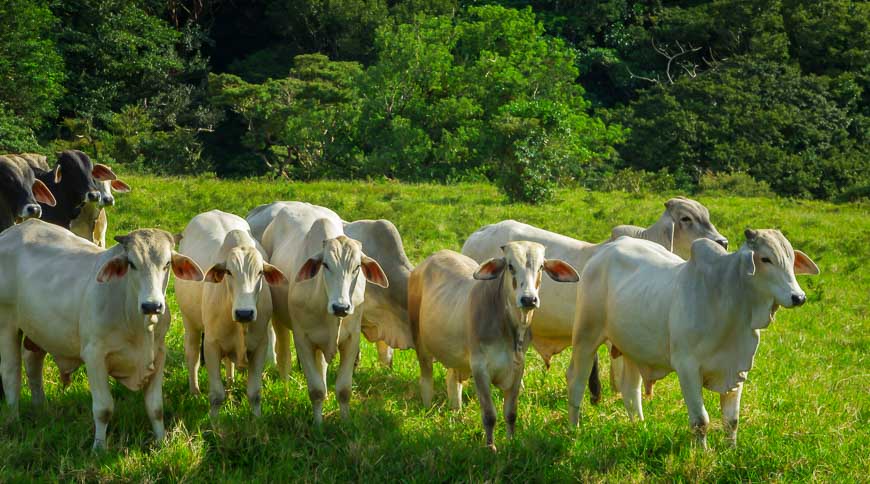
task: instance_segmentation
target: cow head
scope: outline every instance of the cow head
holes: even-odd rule
[[[742,255],[741,264],[747,275],[751,276],[753,287],[760,292],[773,298],[774,304],[788,308],[802,305],[806,300],[806,295],[799,285],[795,277],[796,274],[818,275],[820,271],[816,264],[803,252],[793,249],[790,243],[780,231],[768,229],[745,230],[746,242],[740,251]]]
[[[265,262],[261,254],[254,244],[240,244],[236,241],[245,236],[242,231],[232,230],[226,237],[220,253],[223,260],[207,270],[204,281],[214,283],[225,283],[232,294],[232,319],[240,323],[248,323],[257,320],[257,304],[264,280],[268,285],[279,285],[287,282],[282,272],[275,267]]]
[[[710,220],[709,210],[697,201],[681,197],[676,197],[665,202],[666,209],[662,217],[671,231],[672,246],[670,250],[685,259],[689,258],[693,241],[702,238],[710,239],[727,249],[728,240],[718,232]]]
[[[322,271],[327,295],[327,312],[341,319],[354,313],[356,305],[361,304],[364,298],[365,280],[386,289],[390,285],[379,263],[363,254],[361,243],[342,235],[335,238],[324,240],[322,251],[307,260],[296,275],[296,281],[300,282],[314,278],[318,273]]]
[[[557,259],[545,259],[545,247],[539,243],[523,241],[515,241],[502,246],[504,257],[491,259],[481,264],[473,275],[476,280],[491,280],[503,277],[510,280],[509,285],[505,279],[504,289],[507,293],[505,303],[518,309],[525,316],[514,322],[520,326],[516,328],[517,344],[521,346],[525,335],[531,323],[531,314],[540,304],[539,291],[544,273],[557,282],[577,282],[579,278],[578,274],[569,264]]]
[[[112,249],[116,254],[103,264],[97,276],[97,282],[106,283],[115,280],[125,280],[130,298],[135,297],[139,311],[145,316],[160,315],[166,310],[165,295],[171,269],[179,279],[194,281],[200,281],[204,278],[201,270],[193,260],[174,251],[175,239],[171,234],[162,230],[154,229],[138,229],[126,235],[114,237],[119,246]]]
[[[127,193],[131,191],[130,186],[121,180],[119,179],[112,180],[98,181],[97,184],[100,195],[99,201],[97,202],[100,207],[114,206],[115,200],[112,192]]]
[[[99,203],[101,199],[100,190],[97,181],[111,181],[117,178],[109,167],[98,163],[94,164],[86,153],[76,150],[67,150],[59,153],[57,165],[54,170],[54,181],[56,185],[61,186],[69,195],[76,206],[89,202]]]
[[[42,212],[39,201],[49,206],[55,206],[56,202],[52,193],[44,183],[35,177],[33,171],[23,160],[16,157],[0,156],[0,196],[8,209],[13,220],[19,222],[31,218],[39,218]]]

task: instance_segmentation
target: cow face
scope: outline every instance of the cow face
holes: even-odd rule
[[[518,344],[522,344],[522,339],[531,323],[531,312],[540,306],[539,290],[544,272],[556,282],[576,282],[580,279],[576,272],[569,264],[557,259],[545,259],[545,247],[540,243],[520,241],[509,243],[501,247],[504,257],[491,259],[481,264],[473,276],[476,280],[491,280],[503,276],[510,279],[510,283],[505,285],[509,300],[504,302],[517,308],[526,316],[516,322],[522,326],[517,328]]]
[[[167,232],[156,229],[139,229],[127,235],[114,237],[120,247],[120,253],[105,263],[98,274],[97,279],[100,283],[123,279],[127,285],[128,294],[135,294],[140,312],[146,316],[161,315],[166,309],[165,294],[169,279],[170,268],[180,280],[202,281],[203,277],[201,270],[193,260],[174,251],[175,239]]]
[[[278,285],[288,282],[280,270],[264,261],[259,251],[254,246],[237,246],[229,250],[224,261],[215,265],[206,272],[205,282],[218,283],[224,282],[232,296],[232,317],[234,321],[241,323],[248,323],[257,320],[257,304],[264,280],[268,285]]]
[[[384,288],[389,286],[387,278],[379,264],[365,255],[359,242],[342,235],[332,239],[328,239],[323,242],[323,250],[312,258],[308,259],[297,274],[296,281],[299,282],[311,279],[322,270],[327,296],[327,312],[339,318],[343,318],[354,313],[356,306],[362,303],[364,298],[365,280]]]
[[[116,178],[115,180],[98,181],[97,184],[100,195],[100,199],[97,203],[99,207],[104,208],[102,207],[112,206],[116,203],[112,192],[126,193],[131,191],[131,187],[121,180]]]
[[[35,178],[33,171],[21,158],[1,156],[0,161],[0,196],[10,212],[11,217],[16,223],[31,218],[39,218],[42,212],[39,201],[53,207],[56,202],[51,192],[43,182]]]
[[[788,308],[802,305],[806,300],[806,295],[796,280],[795,274],[819,274],[819,269],[813,261],[805,254],[798,250],[794,250],[789,242],[780,231],[766,229],[758,230],[746,229],[746,244],[744,252],[746,271],[752,278],[753,283],[756,289],[773,297],[775,304]]]
[[[100,188],[96,182],[116,180],[116,176],[108,166],[100,164],[94,164],[86,154],[77,150],[68,150],[60,153],[57,164],[54,170],[54,181],[58,186],[62,186],[64,191],[69,195],[73,204],[77,206],[89,202],[99,203],[101,199]]]
[[[673,227],[672,251],[686,260],[690,256],[692,243],[697,239],[704,238],[712,240],[727,249],[728,240],[718,232],[710,220],[709,212],[707,208],[696,201],[681,197],[669,199],[665,204],[666,210],[665,215],[671,219]]]

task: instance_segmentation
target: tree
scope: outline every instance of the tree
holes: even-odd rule
[[[57,21],[43,1],[0,0],[0,18],[4,19],[3,27],[0,31],[0,148],[4,151],[19,151],[38,148],[34,131],[47,125],[48,121],[57,115],[57,101],[63,93],[64,72],[62,59],[57,51],[51,32],[57,27]]]

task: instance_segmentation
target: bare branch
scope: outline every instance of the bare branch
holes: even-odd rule
[[[631,69],[626,66],[626,70],[627,70],[631,79],[637,79],[647,81],[651,83],[656,84],[660,82],[657,78],[655,79],[647,77],[635,75],[631,70]]]

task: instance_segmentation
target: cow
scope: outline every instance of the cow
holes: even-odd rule
[[[413,347],[413,339],[407,314],[407,282],[412,266],[405,253],[401,237],[395,226],[389,220],[361,220],[353,222],[342,222],[345,234],[362,244],[363,252],[380,263],[390,282],[389,287],[385,288],[375,285],[366,285],[366,292],[363,310],[362,331],[366,339],[377,344],[380,364],[390,367],[392,363],[392,348],[405,349]],[[275,202],[270,204],[258,206],[249,212],[246,218],[251,226],[252,233],[257,240],[263,242],[263,233],[278,211],[286,207],[303,207],[297,202]],[[340,218],[335,212],[326,208],[312,205],[306,205],[310,209],[327,218]],[[271,248],[264,245],[268,253]],[[289,359],[285,359],[285,363],[289,365]]]
[[[409,314],[414,331],[415,343],[420,369],[421,396],[425,406],[431,406],[433,393],[432,369],[434,358],[447,368],[447,390],[451,409],[461,409],[462,384],[469,376],[473,377],[480,405],[487,446],[494,451],[493,432],[496,419],[496,411],[492,401],[490,384],[500,387],[504,395],[504,414],[508,436],[513,436],[517,413],[517,404],[524,369],[525,353],[530,341],[532,316],[541,305],[539,291],[543,272],[556,282],[576,282],[579,276],[569,264],[556,259],[545,259],[545,247],[539,243],[518,241],[506,244],[502,249],[502,256],[479,264],[470,258],[451,250],[442,250],[429,257],[412,271],[409,282]]]
[[[760,330],[767,328],[779,307],[791,308],[804,304],[806,297],[794,274],[819,274],[818,266],[805,254],[795,249],[778,230],[745,230],[746,241],[736,253],[729,253],[721,246],[707,239],[698,239],[692,245],[690,261],[686,261],[651,242],[623,237],[604,245],[585,267],[577,292],[577,313],[574,326],[572,359],[568,370],[570,423],[578,424],[583,392],[598,347],[606,340],[624,356],[624,371],[621,384],[624,404],[630,416],[643,420],[640,392],[640,379],[657,380],[673,371],[677,373],[689,416],[689,422],[698,444],[705,448],[709,418],[703,403],[702,388],[719,393],[726,438],[732,446],[736,444],[741,392],[760,340]]]
[[[262,377],[269,341],[269,324],[272,313],[272,298],[268,286],[286,285],[287,281],[281,271],[267,263],[262,247],[253,239],[247,222],[240,217],[216,210],[194,216],[184,230],[179,246],[179,252],[190,257],[201,267],[207,267],[203,282],[177,280],[175,290],[185,329],[184,346],[189,376],[190,392],[199,394],[198,374],[201,339],[204,335],[204,355],[209,377],[210,416],[216,417],[225,399],[225,392],[221,377],[221,360],[226,359],[227,381],[232,384],[235,366],[248,369],[247,394],[253,415],[260,416]]]
[[[515,240],[529,240],[544,244],[550,256],[565,260],[580,272],[590,257],[597,251],[599,245],[578,240],[512,220],[508,220],[483,227],[471,235],[463,245],[462,253],[480,262],[498,255],[500,246]],[[715,228],[709,220],[709,211],[697,202],[680,197],[665,201],[665,211],[655,224],[641,233],[634,234],[657,243],[670,250],[677,250],[687,257],[689,252],[683,250],[684,242],[700,238],[710,238],[727,246],[727,241]],[[557,354],[570,345],[575,309],[574,288],[544,280],[542,294],[552,303],[541,309],[536,316],[533,329],[532,345],[542,357],[548,369],[553,355]],[[595,404],[600,400],[601,386],[598,371],[598,360],[596,356],[594,369],[591,374],[589,382],[591,403]],[[621,360],[611,351],[611,386],[616,387],[614,383],[620,379]],[[647,393],[651,393],[651,381]]]
[[[72,221],[77,218],[86,202],[99,202],[101,197],[97,181],[111,181],[116,179],[114,172],[106,165],[95,163],[83,152],[76,150],[61,151],[58,157],[57,163],[52,170],[45,159],[31,156],[28,160],[36,178],[40,179],[52,192],[57,202],[54,206],[42,203],[42,219],[70,230]]]
[[[287,329],[292,329],[296,353],[306,378],[316,425],[322,423],[322,406],[326,393],[326,378],[327,364],[340,352],[340,362],[336,382],[336,392],[343,418],[348,418],[353,371],[359,350],[362,310],[367,281],[387,289],[389,285],[387,277],[377,262],[364,254],[360,243],[347,237],[343,232],[341,219],[325,208],[297,202],[285,204],[276,214],[263,233],[263,245],[270,254],[270,262],[287,275],[290,281],[287,288],[272,286],[273,322],[275,329],[279,374],[285,380],[289,371],[289,345]]]
[[[54,206],[56,201],[50,189],[40,180],[35,177],[26,159],[15,155],[0,156],[0,232],[10,227],[15,223],[31,218],[40,218],[42,214],[40,203],[50,206]]]
[[[360,220],[344,224],[344,231],[347,236],[361,243],[363,252],[379,262],[389,281],[389,288],[384,288],[374,284],[366,286],[365,301],[363,305],[362,331],[366,339],[377,344],[380,364],[392,368],[393,349],[408,349],[413,347],[413,336],[408,316],[407,295],[408,279],[413,267],[405,253],[401,237],[395,225],[390,220],[380,220]]]
[[[88,201],[82,207],[78,216],[70,222],[70,230],[77,235],[95,243],[100,247],[106,247],[107,218],[106,207],[114,206],[115,200],[112,192],[127,193],[131,191],[130,186],[118,178],[114,180],[96,182],[100,195],[99,200]]]
[[[17,416],[21,379],[21,331],[28,351],[25,365],[33,402],[39,406],[44,400],[42,370],[45,354],[50,353],[59,367],[62,381],[68,383],[72,372],[81,365],[85,365],[93,402],[92,406],[95,428],[94,449],[105,447],[107,426],[114,409],[108,377],[113,377],[132,390],[143,390],[147,413],[158,441],[164,438],[162,383],[166,351],[164,338],[171,322],[165,296],[170,270],[180,279],[201,281],[203,274],[195,262],[173,250],[175,243],[172,234],[156,229],[140,229],[114,239],[119,243],[107,251],[57,226],[33,218],[0,233],[0,344],[0,368],[6,388],[7,404]]]

